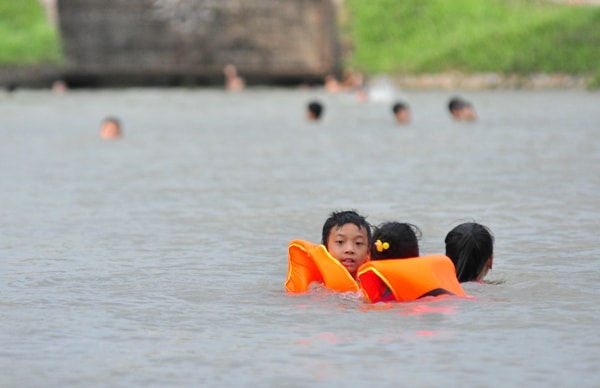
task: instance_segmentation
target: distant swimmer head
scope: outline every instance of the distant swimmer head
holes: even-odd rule
[[[235,65],[231,64],[226,64],[223,69],[225,77],[225,87],[227,90],[231,90],[235,91],[245,89],[246,84],[244,79],[238,75],[238,71]]]
[[[454,97],[450,99],[448,104],[448,108],[453,118],[457,120],[475,120],[477,116],[475,110],[471,104],[471,103],[459,97]]]
[[[307,108],[307,116],[308,120],[314,121],[320,119],[324,111],[324,107],[323,106],[320,102],[316,101],[312,101],[308,103]]]
[[[410,114],[410,110],[409,105],[403,102],[396,102],[392,107],[392,111],[397,122],[402,123],[407,123],[411,120]]]
[[[101,137],[106,140],[119,138],[122,134],[121,124],[119,119],[115,117],[108,117],[103,120],[101,125],[100,134]]]

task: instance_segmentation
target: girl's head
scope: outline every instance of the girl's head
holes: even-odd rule
[[[421,236],[421,232],[417,226],[408,223],[392,222],[388,222],[380,225],[376,228],[373,234],[371,248],[371,259],[376,260],[417,257],[419,254],[418,240]]]
[[[458,225],[448,233],[445,239],[446,249],[446,254],[454,263],[458,280],[464,282],[483,279],[487,273],[492,268],[493,258],[493,248],[494,238],[488,228],[478,223],[469,222]]]

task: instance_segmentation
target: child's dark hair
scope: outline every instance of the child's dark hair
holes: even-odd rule
[[[308,104],[308,109],[314,116],[317,120],[322,114],[323,110],[323,106],[320,102],[316,101],[313,101]]]
[[[366,220],[366,218],[357,213],[355,210],[348,210],[346,211],[335,211],[331,213],[328,219],[324,222],[322,233],[322,244],[327,246],[327,241],[331,231],[334,226],[339,228],[346,224],[355,224],[359,229],[363,229],[367,232],[368,242],[371,243],[371,225]]]
[[[108,116],[103,119],[102,122],[105,123],[111,122],[119,126],[121,125],[120,119],[115,116]]]
[[[402,102],[397,102],[392,106],[392,110],[394,114],[395,114],[402,110],[406,110],[408,109],[408,105]]]
[[[461,109],[466,108],[472,106],[468,102],[459,97],[454,97],[450,99],[448,106],[448,108],[450,112]]]
[[[445,239],[446,249],[446,254],[454,263],[458,280],[464,282],[476,280],[486,264],[493,254],[493,249],[494,237],[488,228],[480,224],[472,222],[468,222],[459,225],[452,229],[447,235]]]
[[[421,232],[419,228],[413,224],[396,222],[387,222],[378,226],[373,233],[371,248],[371,260],[378,260],[417,257],[419,256],[418,240],[421,236]]]

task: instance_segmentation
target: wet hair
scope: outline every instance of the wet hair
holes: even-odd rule
[[[455,266],[457,277],[460,282],[475,281],[482,271],[488,260],[493,254],[493,249],[494,237],[488,228],[480,224],[472,222],[468,222],[459,225],[452,229],[447,235],[445,239],[446,249],[446,255],[451,259]]]
[[[371,243],[371,225],[366,220],[366,218],[360,215],[354,210],[348,210],[346,211],[335,211],[331,213],[328,219],[324,222],[322,233],[322,244],[326,246],[332,228],[337,227],[339,228],[347,224],[355,224],[359,229],[363,229],[367,232],[368,243]]]
[[[313,101],[308,104],[308,111],[311,112],[316,119],[319,119],[322,114],[324,109],[322,104],[317,101]]]
[[[459,97],[454,97],[450,99],[448,106],[449,111],[451,112],[462,109],[471,107],[471,104],[463,99]]]
[[[413,224],[396,222],[387,222],[378,226],[373,233],[371,248],[371,260],[397,259],[415,257],[419,257],[419,251],[418,240],[421,236],[421,232],[419,228]]]
[[[398,102],[394,104],[392,108],[393,113],[395,114],[402,110],[408,110],[408,105],[402,102]]]
[[[115,116],[108,116],[103,119],[103,123],[107,123],[111,122],[120,127],[121,125],[120,119]]]

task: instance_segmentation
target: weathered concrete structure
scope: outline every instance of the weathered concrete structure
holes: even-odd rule
[[[120,83],[197,84],[223,82],[223,65],[233,63],[244,78],[251,83],[295,82],[317,80],[338,69],[339,53],[336,25],[335,5],[329,0],[58,0],[59,23],[66,59],[66,78],[75,84],[79,80],[95,80],[104,83]]]

